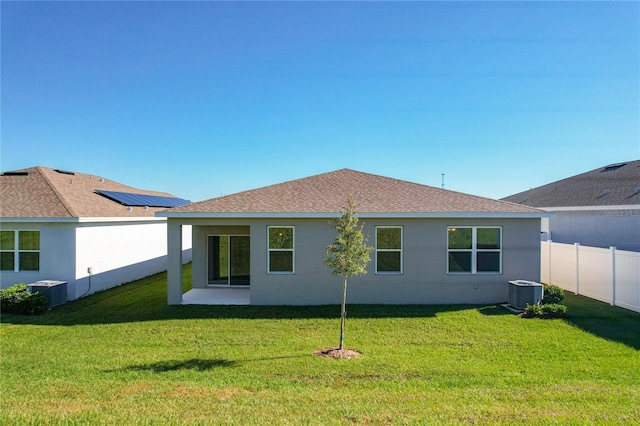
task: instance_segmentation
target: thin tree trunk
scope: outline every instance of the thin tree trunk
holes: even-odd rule
[[[340,343],[339,348],[341,351],[344,347],[344,333],[346,317],[346,305],[347,283],[347,278],[345,275],[344,279],[343,296],[342,300],[341,313],[341,318],[340,339]]]

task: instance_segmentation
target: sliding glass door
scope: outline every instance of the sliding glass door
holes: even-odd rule
[[[208,284],[213,285],[250,285],[250,236],[215,235],[208,236]]]

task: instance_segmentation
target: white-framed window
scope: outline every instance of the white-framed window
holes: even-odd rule
[[[34,230],[0,230],[0,270],[5,271],[39,271],[40,261],[40,231]]]
[[[268,226],[268,257],[267,261],[268,273],[285,274],[293,274],[295,262],[294,243],[294,239],[295,230],[293,226]]]
[[[376,274],[402,274],[402,263],[403,228],[400,226],[376,226],[376,233],[375,260]]]
[[[450,226],[448,229],[448,258],[447,269],[448,273],[468,273],[472,274],[481,273],[491,273],[500,274],[502,266],[502,228],[493,226]]]

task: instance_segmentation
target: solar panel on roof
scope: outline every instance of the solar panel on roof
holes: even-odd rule
[[[58,169],[54,169],[54,171],[61,174],[74,175],[75,175],[75,172],[69,171]]]
[[[27,176],[30,174],[27,172],[14,171],[12,172],[5,172],[0,175],[2,176]]]
[[[126,206],[137,206],[160,207],[179,207],[190,203],[191,201],[175,197],[170,197],[142,194],[100,190],[95,190],[96,193]]]

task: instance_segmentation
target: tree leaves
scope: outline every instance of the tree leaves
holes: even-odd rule
[[[359,224],[359,220],[355,216],[356,212],[355,207],[355,202],[350,199],[347,202],[347,206],[343,209],[341,217],[332,221],[332,226],[335,230],[337,235],[333,243],[327,247],[324,257],[324,262],[327,267],[332,269],[332,275],[346,277],[366,274],[366,266],[371,260],[370,254],[373,248],[366,245],[366,241],[362,232],[364,224]]]

